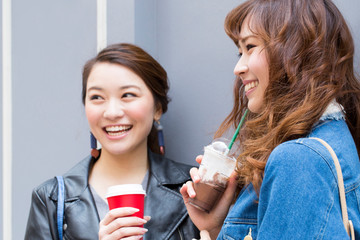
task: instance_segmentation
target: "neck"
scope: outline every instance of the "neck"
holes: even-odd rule
[[[102,148],[101,155],[95,165],[99,165],[107,174],[115,176],[119,176],[123,175],[124,176],[129,175],[140,170],[144,170],[146,171],[148,167],[148,163],[147,148],[143,148],[131,152],[119,155],[114,155]]]
[[[95,189],[98,194],[104,198],[106,193],[107,188],[113,185],[126,184],[141,184],[149,166],[148,162],[147,145],[138,149],[125,154],[114,155],[104,149],[101,150],[101,154],[99,158],[94,165],[90,173],[89,178],[89,182],[91,186]]]

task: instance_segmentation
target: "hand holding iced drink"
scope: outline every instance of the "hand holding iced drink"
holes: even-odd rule
[[[228,155],[229,151],[226,140],[224,139],[215,139],[212,143],[204,148],[204,153],[203,158],[201,164],[199,168],[199,173],[200,181],[194,184],[194,189],[196,193],[195,198],[190,198],[189,203],[203,211],[209,212],[213,207],[222,195],[225,190],[230,176],[232,172],[235,168],[236,159]]]
[[[227,186],[229,178],[235,167],[236,163],[236,159],[232,157],[229,153],[236,139],[248,113],[248,109],[246,109],[233,136],[231,141],[229,142],[225,139],[216,139],[209,145],[205,147],[202,161],[199,170],[200,181],[198,183],[194,183],[194,189],[196,193],[195,198],[189,198],[189,203],[201,210],[209,212],[220,198],[224,192]]]

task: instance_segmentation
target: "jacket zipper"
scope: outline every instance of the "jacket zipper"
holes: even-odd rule
[[[179,228],[177,228],[180,238],[180,240],[184,240],[183,239],[181,232]]]

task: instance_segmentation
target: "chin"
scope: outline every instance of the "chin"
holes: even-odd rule
[[[249,103],[248,106],[249,111],[253,113],[258,113],[258,109],[256,107]]]
[[[248,108],[250,112],[255,113],[260,113],[262,110],[261,104],[259,104],[255,102],[249,101],[248,104]]]
[[[119,156],[127,153],[128,152],[130,151],[127,149],[120,149],[118,148],[114,149],[108,148],[105,150],[109,153],[108,154],[115,156]]]

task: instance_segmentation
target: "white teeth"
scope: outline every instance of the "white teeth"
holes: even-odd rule
[[[246,92],[252,89],[253,88],[257,87],[259,84],[259,82],[257,81],[253,81],[245,85],[245,92]]]
[[[125,131],[131,128],[130,126],[109,126],[111,127],[106,127],[106,131],[109,132],[114,132]]]
[[[107,133],[111,136],[118,136],[124,133],[123,131],[121,132],[109,132]]]

